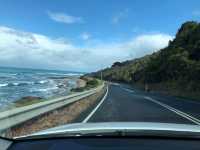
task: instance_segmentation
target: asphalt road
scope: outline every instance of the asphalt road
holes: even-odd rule
[[[83,122],[155,122],[168,123],[189,124],[200,124],[200,102],[192,100],[183,99],[151,93],[142,92],[125,85],[113,84],[109,84],[107,92],[103,99],[101,101]]]

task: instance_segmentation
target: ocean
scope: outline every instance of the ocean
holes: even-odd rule
[[[34,96],[44,98],[46,98],[69,95],[70,89],[76,87],[76,81],[81,74],[82,76],[82,73],[71,72],[67,71],[46,70],[38,69],[28,69],[14,68],[0,67],[0,108],[9,106],[11,104],[15,101],[18,100],[23,97],[28,96]]]

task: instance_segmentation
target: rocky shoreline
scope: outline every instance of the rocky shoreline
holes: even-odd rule
[[[35,96],[31,96],[31,95],[29,96],[25,96],[13,102],[13,107],[21,107],[34,104],[37,103],[46,101],[47,99],[43,97]],[[58,77],[53,79],[58,83],[58,88],[69,88],[68,85],[68,83],[70,79],[67,77]],[[82,79],[78,78],[74,78],[72,79],[76,80],[76,86],[75,84],[73,88],[72,86],[72,90],[74,88],[84,88],[86,85],[86,81]],[[68,94],[72,94],[71,89]],[[56,98],[56,95],[55,96]]]

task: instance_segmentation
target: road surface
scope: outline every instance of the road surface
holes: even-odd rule
[[[169,123],[192,124],[196,124],[200,125],[200,102],[190,100],[180,99],[173,97],[160,95],[158,94],[148,93],[136,90],[128,86],[117,84],[109,84],[108,87],[107,92],[100,102],[93,110],[82,122],[154,122]]]

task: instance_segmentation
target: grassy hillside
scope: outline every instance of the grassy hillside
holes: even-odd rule
[[[109,68],[103,70],[103,78],[110,81],[117,81],[124,82],[132,84],[137,85],[144,88],[147,84],[150,90],[157,90],[165,92],[170,94],[195,98],[199,99],[200,95],[200,24],[192,21],[184,23],[178,31],[174,40],[173,41],[169,41],[169,45],[165,48],[155,53],[136,59],[123,62],[116,62]],[[100,78],[100,71],[93,73],[89,75]]]

